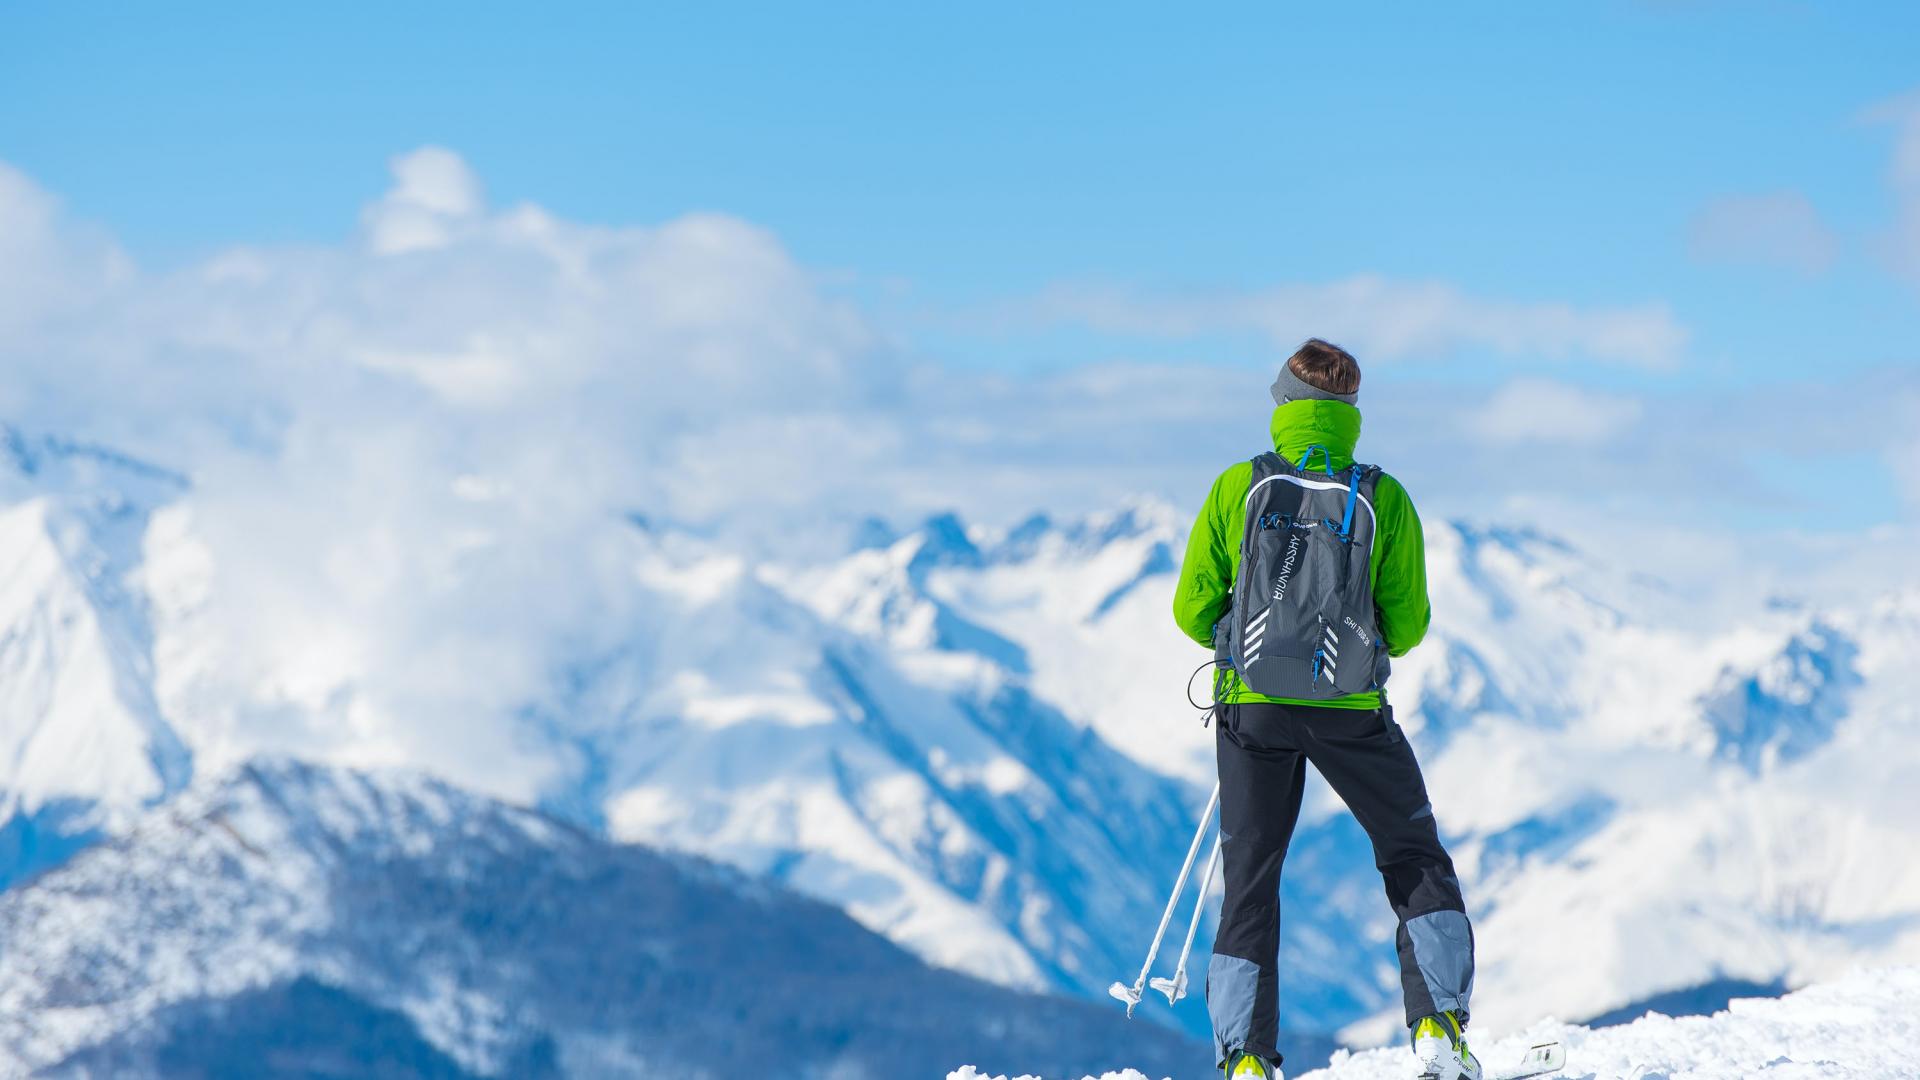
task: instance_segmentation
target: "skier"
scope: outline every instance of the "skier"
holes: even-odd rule
[[[1284,857],[1300,808],[1306,764],[1311,762],[1367,830],[1398,926],[1396,941],[1407,1019],[1423,1079],[1480,1080],[1481,1068],[1464,1041],[1473,973],[1473,941],[1458,879],[1440,840],[1421,771],[1382,691],[1389,662],[1421,642],[1430,620],[1421,525],[1406,491],[1388,475],[1352,460],[1361,427],[1359,365],[1347,351],[1312,338],[1291,356],[1272,385],[1271,453],[1234,465],[1218,476],[1191,532],[1174,602],[1175,620],[1192,639],[1216,648],[1215,712],[1225,897],[1206,986],[1218,1061],[1229,1080],[1275,1080],[1281,1075],[1278,1030],[1279,881]]]

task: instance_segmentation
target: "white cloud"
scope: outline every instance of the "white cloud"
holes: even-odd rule
[[[1697,259],[1710,262],[1745,263],[1788,268],[1811,274],[1826,270],[1838,255],[1839,241],[1805,194],[1795,191],[1721,197],[1702,207],[1688,225],[1689,252]]]
[[[902,376],[878,337],[852,309],[830,298],[767,232],[723,215],[692,215],[652,228],[594,228],[561,221],[534,207],[487,211],[474,176],[454,154],[432,148],[394,159],[394,185],[362,214],[365,244],[341,249],[239,249],[170,273],[140,274],[15,171],[0,171],[0,283],[61,269],[29,304],[2,288],[8,329],[0,337],[0,415],[33,427],[107,442],[189,471],[197,484],[182,512],[206,558],[162,563],[216,568],[179,613],[218,643],[236,712],[189,721],[243,734],[252,745],[289,746],[354,762],[418,757],[499,793],[530,798],[542,777],[508,749],[525,736],[520,711],[552,688],[558,663],[607,648],[633,619],[632,536],[622,511],[716,517],[744,504],[805,511],[825,493],[848,489],[877,504],[863,473],[910,450],[908,417],[872,412]]]
[[[914,364],[856,309],[832,295],[766,231],[728,215],[694,214],[642,229],[578,225],[533,206],[489,209],[470,170],[445,150],[397,157],[394,184],[363,212],[360,240],[337,248],[240,248],[167,273],[138,273],[104,236],[62,217],[55,199],[0,167],[0,283],[25,281],[39,292],[0,292],[0,419],[119,446],[190,473],[197,483],[154,566],[203,567],[207,581],[161,583],[220,658],[208,675],[244,688],[245,708],[190,719],[261,744],[360,762],[413,756],[466,782],[525,799],[542,777],[510,750],[527,737],[522,707],[552,690],[559,664],[610,651],[638,620],[626,511],[694,524],[803,556],[837,542],[839,516],[874,512],[898,519],[950,507],[991,520],[1098,509],[1140,491],[1195,507],[1217,470],[1262,448],[1269,408],[1266,369],[1114,362],[1022,379]],[[1209,300],[1068,297],[1086,319],[1162,334],[1232,322],[1290,339],[1328,332],[1382,358],[1482,347],[1519,357],[1591,355],[1631,363],[1671,362],[1686,336],[1660,308],[1593,311],[1468,297],[1449,287],[1362,279]],[[1533,443],[1503,482],[1525,489],[1634,496],[1643,459],[1590,451],[1636,421],[1633,403],[1536,380],[1507,387],[1491,403],[1408,383],[1397,372],[1367,385],[1368,450],[1436,505],[1469,483],[1431,450],[1460,439],[1459,418],[1480,411],[1480,436]],[[1741,497],[1725,416],[1712,443],[1650,408],[1641,429],[1666,433],[1653,449],[1712,479],[1717,498]]]
[[[1864,123],[1892,127],[1891,155],[1886,174],[1886,183],[1893,205],[1893,220],[1879,237],[1879,253],[1894,272],[1920,282],[1920,90],[1914,90],[1879,102],[1863,110],[1858,118]]]
[[[446,148],[427,146],[397,157],[391,162],[396,185],[381,202],[390,205],[408,204],[445,216],[462,217],[477,214],[483,208],[479,180],[461,157]]]
[[[463,159],[447,149],[428,146],[394,158],[390,164],[395,180],[394,188],[364,211],[361,220],[369,247],[378,254],[397,254],[445,247],[458,224],[479,214],[484,209],[480,183]]]
[[[1083,323],[1104,331],[1182,337],[1221,331],[1258,332],[1286,350],[1309,336],[1328,338],[1349,347],[1364,361],[1439,356],[1459,350],[1483,350],[1523,361],[1585,359],[1653,368],[1676,364],[1689,336],[1663,303],[1588,309],[1561,302],[1527,302],[1472,296],[1447,283],[1397,281],[1363,274],[1328,284],[1286,284],[1255,291],[1173,295],[1104,288],[1061,288],[1044,295],[1033,307],[1041,319]]]
[[[1463,417],[1464,436],[1499,443],[1548,443],[1591,446],[1617,438],[1642,416],[1643,405],[1636,399],[1543,379],[1527,378],[1512,380],[1500,388],[1482,408]]]
[[[59,201],[17,170],[0,161],[0,343],[5,343],[8,333],[33,320],[75,309],[125,281],[131,265],[119,248],[97,230],[77,228],[61,220]]]
[[[1894,444],[1888,454],[1889,464],[1898,485],[1898,493],[1908,506],[1920,512],[1920,388],[1916,388],[1913,392],[1903,395],[1893,407],[1897,434]]]
[[[1891,241],[1893,260],[1897,269],[1920,280],[1920,93],[1908,97],[1888,107],[1888,116],[1898,125],[1889,179],[1896,203],[1896,217]]]

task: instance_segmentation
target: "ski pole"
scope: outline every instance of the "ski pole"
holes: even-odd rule
[[[1188,982],[1186,972],[1189,957],[1206,904],[1215,872],[1220,863],[1223,835],[1217,832],[1215,842],[1200,884],[1195,906],[1174,976],[1170,979],[1151,979],[1151,986],[1166,995],[1170,1004],[1174,1004],[1185,995]]]
[[[1214,815],[1220,795],[1220,784],[1216,782],[1165,910],[1150,945],[1145,962],[1138,977],[1131,987],[1117,981],[1109,987],[1109,995],[1127,1003],[1127,1014],[1130,1019],[1135,1007],[1142,998],[1150,971],[1180,898],[1183,893],[1205,835]]]

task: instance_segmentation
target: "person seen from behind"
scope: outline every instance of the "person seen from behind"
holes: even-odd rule
[[[1217,1061],[1229,1080],[1277,1080],[1281,1075],[1279,973],[1280,876],[1311,763],[1367,831],[1397,924],[1395,944],[1408,1026],[1421,1080],[1481,1080],[1481,1067],[1466,1045],[1475,948],[1459,881],[1439,834],[1419,764],[1386,699],[1389,662],[1420,644],[1430,620],[1421,524],[1406,490],[1387,473],[1354,461],[1361,428],[1359,364],[1348,351],[1316,338],[1302,344],[1272,383],[1271,451],[1231,466],[1217,478],[1191,531],[1174,601],[1174,617],[1188,637],[1216,650],[1215,711],[1225,898],[1206,983]]]

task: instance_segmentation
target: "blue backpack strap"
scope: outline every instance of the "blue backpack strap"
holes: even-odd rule
[[[1349,491],[1340,528],[1340,534],[1343,539],[1350,539],[1354,510],[1358,495],[1358,488],[1365,468],[1356,462],[1350,468]]]
[[[1297,467],[1302,471],[1309,471],[1312,457],[1315,450],[1320,451],[1323,458],[1324,466],[1327,475],[1331,477],[1335,475],[1331,461],[1331,454],[1324,445],[1315,444],[1308,447]]]

